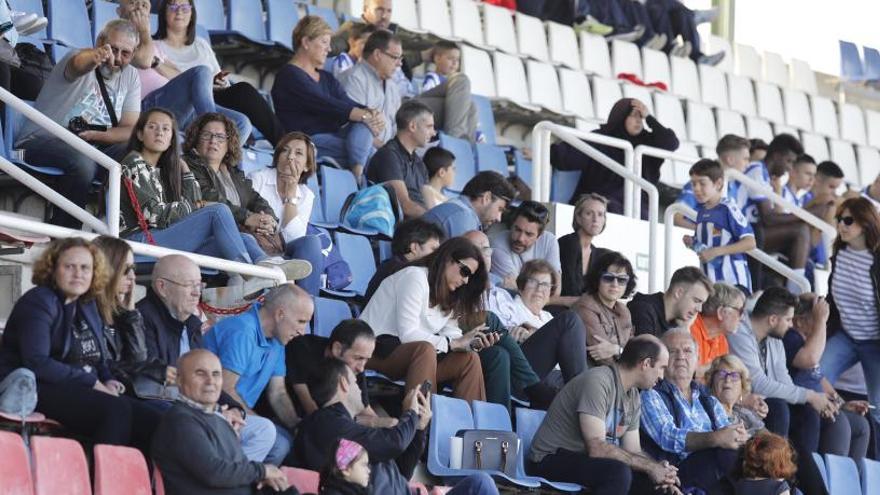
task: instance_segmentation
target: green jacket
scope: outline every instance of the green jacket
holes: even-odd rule
[[[132,151],[121,161],[123,181],[131,180],[134,194],[150,229],[164,229],[192,213],[196,208],[196,203],[201,200],[201,194],[193,173],[184,173],[182,177],[182,197],[180,201],[168,202],[164,190],[166,185],[162,183],[159,168],[149,165],[138,152]],[[133,205],[129,195],[127,186],[123,183],[120,204],[120,236],[126,237],[141,231]]]
[[[241,201],[241,205],[235,205],[227,199],[217,173],[209,167],[204,159],[191,150],[183,156],[200,187],[202,199],[209,202],[216,202],[226,204],[231,210],[237,225],[243,226],[247,217],[254,213],[263,212],[275,217],[274,213],[270,205],[254,190],[251,182],[238,167],[229,169],[230,176]]]

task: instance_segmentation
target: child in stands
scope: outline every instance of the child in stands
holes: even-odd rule
[[[428,149],[423,158],[424,163],[428,171],[429,177],[429,182],[421,187],[426,207],[429,209],[448,200],[448,199],[443,193],[443,189],[451,187],[455,180],[456,167],[455,166],[455,155],[451,152],[438,146]]]
[[[753,229],[734,201],[724,196],[724,178],[721,164],[715,160],[703,159],[692,166],[689,172],[694,195],[698,203],[695,236],[684,236],[684,244],[698,253],[704,273],[714,282],[724,282],[734,285],[741,285],[751,290],[751,277],[749,273],[745,253],[756,247]]]
[[[319,495],[356,495],[367,494],[370,476],[369,453],[357,442],[342,438],[339,442],[328,464],[321,470],[319,490]]]
[[[444,83],[449,77],[459,71],[461,55],[460,49],[456,43],[444,40],[440,40],[434,45],[432,53],[432,61],[435,67],[434,70],[426,73],[424,81],[422,85],[421,92],[425,92]]]
[[[328,60],[332,74],[338,78],[340,74],[353,66],[361,58],[364,46],[368,37],[378,28],[371,24],[354,23],[349,31],[348,42],[349,50],[344,52]]]
[[[787,481],[793,478],[797,469],[794,459],[793,449],[786,439],[773,433],[766,432],[755,435],[747,442],[744,448],[744,458],[742,464],[742,478],[735,482],[735,495],[789,495],[790,487]]]

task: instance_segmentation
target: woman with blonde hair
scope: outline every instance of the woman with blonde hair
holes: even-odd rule
[[[754,411],[741,405],[741,400],[751,393],[751,382],[748,370],[740,359],[732,354],[726,354],[713,360],[706,376],[711,394],[716,397],[728,415],[731,423],[741,421],[746,429],[750,436],[765,428],[763,421]]]

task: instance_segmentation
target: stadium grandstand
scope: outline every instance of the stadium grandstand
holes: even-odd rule
[[[85,494],[494,494],[503,493],[880,495],[880,52],[872,0],[841,0],[838,7],[792,0],[0,0],[0,495]]]

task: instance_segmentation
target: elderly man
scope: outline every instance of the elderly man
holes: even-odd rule
[[[714,359],[727,354],[729,350],[726,336],[735,333],[745,309],[745,294],[737,288],[724,282],[714,283],[712,293],[703,304],[701,311],[690,326],[690,332],[697,345],[697,376],[701,378]]]
[[[302,289],[292,284],[284,284],[269,291],[266,295],[263,303],[256,302],[243,314],[221,320],[204,337],[205,347],[219,356],[223,369],[223,390],[245,406],[249,415],[257,416],[253,409],[264,391],[269,405],[278,422],[276,443],[270,455],[272,459],[283,459],[289,451],[291,437],[289,432],[300,420],[285,385],[286,368],[285,357],[285,347],[292,339],[302,335],[313,314],[314,304],[310,295]]]
[[[165,492],[169,495],[192,495],[211,494],[244,495],[288,492],[287,476],[276,466],[249,460],[239,445],[236,428],[230,425],[222,415],[218,402],[223,381],[220,360],[207,350],[194,350],[183,355],[178,362],[180,395],[179,400],[164,417],[153,437],[151,454],[162,473]]]
[[[95,47],[71,51],[58,61],[36,100],[35,108],[58,124],[68,129],[112,158],[121,161],[127,150],[127,144],[140,113],[141,86],[136,69],[129,64],[140,39],[137,28],[130,21],[118,19],[106,23],[97,38]],[[24,149],[29,164],[61,168],[66,175],[57,185],[59,192],[80,208],[86,204],[91,185],[99,165],[71,147],[32,121],[26,120],[15,144],[16,148]],[[79,230],[81,222],[57,207],[50,222]]]
[[[730,424],[727,414],[719,402],[705,387],[693,380],[697,364],[697,346],[687,329],[672,329],[663,334],[662,340],[669,352],[669,366],[665,369],[664,379],[651,389],[641,393],[643,411],[641,424],[642,436],[646,451],[656,458],[666,460],[678,467],[678,474],[683,486],[700,488],[712,494],[721,479],[733,470],[737,460],[737,450],[750,438],[743,424]]]
[[[631,313],[633,325],[637,334],[649,333],[658,337],[668,330],[678,327],[687,327],[702,308],[703,304],[712,293],[712,283],[698,267],[682,267],[674,272],[666,292],[660,292],[652,294],[645,294],[637,293],[627,305]]]
[[[152,283],[145,296],[136,306],[143,318],[148,361],[166,366],[166,382],[173,383],[177,380],[177,370],[174,365],[180,357],[193,349],[203,348],[201,325],[198,307],[202,286],[200,270],[190,259],[182,255],[170,255],[160,259],[153,268]],[[266,459],[276,440],[275,426],[268,419],[257,417],[248,417],[243,406],[227,394],[222,393],[219,402],[224,407],[223,414],[231,424],[245,423],[240,433],[243,451],[250,460],[260,461]],[[166,402],[154,403],[163,410],[171,405]],[[277,462],[281,459],[270,459]]]

